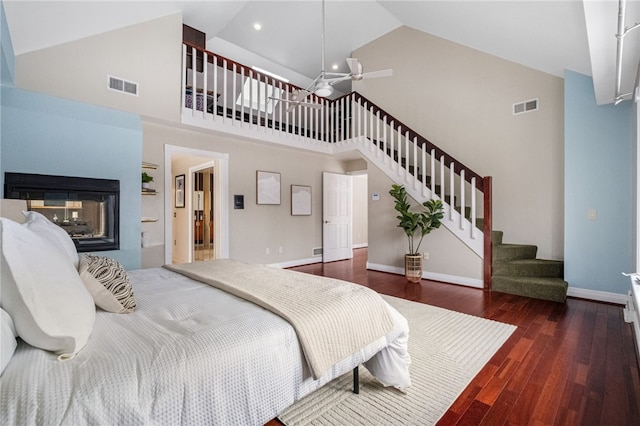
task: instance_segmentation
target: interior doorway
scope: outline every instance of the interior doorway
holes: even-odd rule
[[[215,218],[214,201],[214,167],[212,166],[193,171],[192,176],[193,188],[192,192],[193,220],[193,233],[192,256],[193,261],[202,261],[215,259],[214,237],[215,232],[214,223]]]
[[[229,258],[228,197],[228,154],[170,145],[165,145],[165,194],[172,194],[165,198],[165,263],[189,263],[198,260],[204,260],[204,255],[217,259]],[[199,229],[196,228],[196,219],[202,220]],[[183,188],[176,188],[176,182],[182,182]],[[202,236],[199,240],[196,236],[196,232]],[[202,170],[201,187],[199,181]],[[197,195],[202,196],[199,202]],[[195,251],[197,241],[199,247]]]

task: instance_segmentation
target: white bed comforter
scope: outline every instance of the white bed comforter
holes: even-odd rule
[[[395,326],[389,334],[337,364],[318,380],[313,380],[307,368],[294,330],[286,321],[258,306],[165,269],[157,268],[129,272],[138,303],[138,311],[128,314],[113,314],[98,310],[93,332],[86,347],[72,360],[60,363],[54,354],[34,348],[22,342],[0,378],[0,423],[27,425],[135,424],[156,425],[262,425],[297,400],[383,350],[365,365],[386,385],[409,386],[407,345],[408,327],[405,319],[390,306]]]

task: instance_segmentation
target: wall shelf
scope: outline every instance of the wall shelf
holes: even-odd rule
[[[158,167],[158,165],[153,163],[146,162],[142,162],[142,168],[145,169],[157,169]]]

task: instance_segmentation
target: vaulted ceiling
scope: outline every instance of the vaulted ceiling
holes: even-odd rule
[[[345,59],[356,49],[400,26],[404,25],[553,75],[562,76],[565,69],[593,76],[598,103],[611,103],[614,97],[618,14],[618,0],[569,0],[541,1],[537,0],[485,1],[480,0],[418,1],[327,0],[325,6],[326,36],[326,69],[337,63],[339,72],[347,72]],[[184,23],[206,33],[208,49],[249,65],[261,66],[288,78],[294,83],[304,87],[318,75],[321,69],[322,0],[292,1],[54,1],[3,0],[15,54],[18,55],[175,13],[182,13]],[[630,33],[625,39],[622,78],[622,92],[631,92],[636,83],[638,64],[640,60],[640,30]],[[640,21],[640,0],[627,0],[626,27]],[[256,22],[262,26],[260,30],[253,29]]]

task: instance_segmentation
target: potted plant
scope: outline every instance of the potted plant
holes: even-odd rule
[[[395,210],[400,214],[396,217],[399,221],[398,227],[402,228],[408,238],[408,252],[405,256],[405,275],[410,282],[419,282],[422,277],[422,256],[419,251],[420,246],[425,235],[440,227],[442,223],[441,221],[444,216],[443,204],[440,200],[430,199],[422,204],[423,209],[420,211],[411,211],[407,192],[403,185],[393,184],[389,193],[395,200]],[[415,237],[418,233],[420,237],[416,245],[415,243]]]
[[[141,178],[142,182],[142,188],[147,189],[149,188],[149,183],[153,181],[154,180],[153,176],[152,176],[145,172],[142,172]]]

